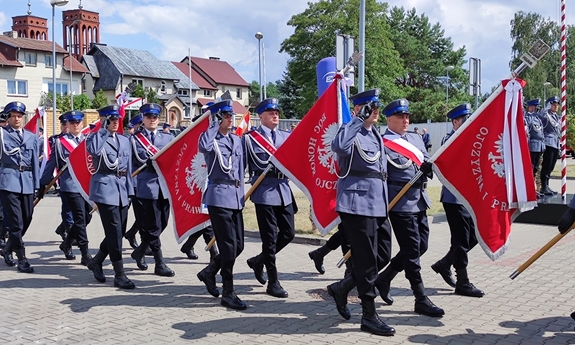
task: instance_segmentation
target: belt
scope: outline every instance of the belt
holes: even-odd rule
[[[121,171],[114,171],[106,173],[103,174],[110,175],[116,175],[118,177],[123,177],[127,176],[127,171],[125,170]]]
[[[209,182],[215,184],[222,184],[235,186],[237,188],[241,187],[240,186],[241,181],[237,180],[223,179],[215,178],[217,179],[210,179]]]
[[[416,181],[412,186],[413,187],[421,189],[426,189],[427,187],[427,182]],[[387,184],[389,185],[404,186],[408,183],[407,182],[395,181],[389,181],[388,179]]]
[[[278,171],[274,172],[275,171],[269,171],[265,176],[265,178],[271,178],[284,179],[287,177],[282,172]],[[262,174],[260,173],[258,174],[254,174],[254,177],[258,177]]]
[[[348,176],[360,177],[367,178],[374,178],[379,179],[383,181],[387,181],[387,172],[368,171],[350,170]]]
[[[16,167],[9,167],[12,169],[16,170],[20,172],[28,171],[32,171],[32,167],[30,166],[18,166]]]

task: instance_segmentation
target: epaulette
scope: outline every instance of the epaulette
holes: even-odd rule
[[[278,129],[283,132],[290,133],[290,131],[285,129]]]

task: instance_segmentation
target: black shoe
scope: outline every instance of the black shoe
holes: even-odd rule
[[[131,257],[136,261],[137,267],[141,270],[146,270],[148,269],[148,265],[145,261],[145,256],[142,252],[142,247],[138,247],[131,253]]]
[[[394,301],[393,297],[390,294],[391,282],[399,272],[394,270],[389,264],[385,270],[380,273],[376,279],[374,284],[378,291],[381,297],[387,305],[392,305]]]
[[[314,261],[314,264],[317,271],[322,275],[325,273],[325,269],[323,265],[323,262],[324,256],[319,253],[319,249],[307,253],[310,258],[310,259]]]
[[[63,242],[65,240],[66,234],[66,228],[63,222],[56,228],[55,233],[61,236]]]
[[[0,249],[1,249],[5,248],[6,244],[6,242],[4,238],[0,238]]]
[[[198,255],[194,252],[193,246],[190,250],[186,251],[181,250],[182,252],[182,253],[186,254],[187,258],[191,260],[196,260],[198,259]]]
[[[92,258],[92,257],[88,252],[86,255],[82,254],[80,263],[84,266],[87,266],[90,261]]]
[[[87,267],[89,269],[93,272],[94,278],[99,282],[103,283],[107,280],[103,272],[102,263],[97,261],[93,258],[88,262]]]
[[[552,190],[547,186],[543,188],[542,188],[540,192],[547,196],[552,196],[558,193]]]
[[[445,314],[444,310],[438,307],[431,302],[427,296],[425,296],[416,299],[414,311],[420,314],[432,317],[440,317]]]
[[[571,318],[575,320],[575,311],[571,313],[570,316]]]
[[[171,277],[175,276],[175,272],[169,268],[168,268],[166,264],[162,262],[163,263],[157,264],[156,263],[155,268],[154,273],[155,275],[167,277]]]
[[[449,286],[454,287],[456,286],[456,283],[449,268],[444,266],[441,261],[438,261],[432,265],[431,268],[438,274],[440,274],[443,279]]]
[[[267,285],[266,293],[274,297],[281,298],[286,298],[289,296],[287,291],[280,285],[279,281],[273,282],[275,283],[268,282],[268,287]]]
[[[339,290],[339,283],[333,283],[326,288],[330,296],[332,296],[336,305],[336,308],[338,312],[344,319],[348,320],[351,318],[351,314],[347,306],[347,294],[342,294]]]
[[[198,279],[204,283],[208,292],[213,296],[215,297],[219,297],[220,293],[218,289],[217,288],[216,283],[215,274],[213,275],[206,271],[206,269],[201,270],[197,275]]]
[[[221,305],[232,309],[239,310],[243,310],[247,309],[247,305],[237,296],[235,292],[232,291],[232,292],[228,294],[222,295],[221,304]]]
[[[4,260],[7,266],[12,267],[16,264],[13,258],[12,252],[10,251],[6,251],[6,248],[0,250],[0,254],[3,258],[4,256]]]
[[[129,244],[134,250],[138,248],[138,243],[135,237],[136,236],[131,236],[127,234],[126,233],[125,238]]]
[[[472,297],[483,297],[485,293],[481,290],[476,288],[472,283],[468,282],[466,283],[457,283],[455,287],[455,294],[458,295]]]
[[[382,336],[393,336],[396,332],[394,328],[387,325],[379,319],[378,315],[374,315],[370,317],[363,316],[361,320],[361,325],[360,329],[363,331]]]
[[[263,270],[263,264],[258,264],[257,261],[257,257],[253,257],[247,260],[247,262],[248,266],[254,271],[255,277],[258,281],[260,284],[265,285],[267,281],[267,278]]]
[[[19,272],[26,273],[33,273],[34,271],[33,266],[32,268],[27,260],[28,259],[20,259],[22,260],[18,260],[18,266],[17,268]]]
[[[113,262],[112,263],[115,273],[114,283],[114,287],[117,287],[121,289],[134,289],[135,285],[125,274],[123,266],[123,262],[124,261],[120,260],[119,261]]]
[[[69,260],[75,260],[76,258],[72,251],[72,249],[69,245],[68,247],[65,242],[63,242],[59,245],[59,249],[64,253],[66,259]]]

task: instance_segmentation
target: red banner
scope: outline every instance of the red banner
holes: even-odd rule
[[[435,172],[441,181],[466,207],[474,219],[478,241],[486,253],[493,261],[506,252],[512,221],[522,212],[537,206],[535,186],[531,165],[527,140],[523,120],[522,103],[523,105],[522,88],[526,82],[519,80],[505,80],[503,84],[464,124],[433,157]]]
[[[80,192],[86,201],[87,201],[93,205],[93,202],[89,201],[90,184],[92,176],[96,171],[96,166],[92,160],[92,156],[87,152],[86,145],[86,140],[82,140],[78,145],[71,153],[68,158],[68,168],[73,179],[79,188]],[[95,126],[92,132],[97,132],[101,126],[101,122],[98,121]]]
[[[180,243],[188,236],[210,225],[210,220],[207,211],[202,203],[202,196],[207,186],[208,172],[203,153],[198,152],[198,146],[200,134],[207,130],[209,122],[206,116],[192,128],[188,128],[172,141],[170,146],[161,150],[159,155],[153,162],[158,174],[163,193],[169,198],[173,217],[174,230],[177,242]]]
[[[274,165],[288,176],[304,193],[310,201],[312,217],[319,231],[325,235],[340,222],[339,217],[335,210],[336,206],[336,184],[338,180],[337,172],[336,156],[331,150],[331,143],[339,129],[338,118],[341,118],[342,109],[348,107],[345,99],[338,90],[339,82],[333,82],[322,95],[287,139],[277,150],[271,161]]]

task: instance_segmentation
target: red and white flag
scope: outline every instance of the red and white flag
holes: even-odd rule
[[[311,205],[311,211],[313,220],[320,232],[325,235],[341,221],[335,210],[336,206],[336,184],[338,180],[336,156],[331,149],[331,143],[338,131],[340,119],[347,117],[342,112],[350,113],[347,102],[339,88],[340,77],[337,82],[333,82],[313,106],[283,144],[277,150],[274,156],[270,158],[272,163],[289,177],[296,186],[302,190],[309,200]]]
[[[209,124],[208,117],[209,112],[206,112],[158,153],[153,157],[153,163],[157,173],[163,193],[169,199],[173,217],[173,223],[176,240],[179,244],[188,236],[210,225],[210,219],[202,202],[202,196],[207,186],[208,172],[204,156],[198,149],[200,134],[207,130]]]
[[[477,239],[485,252],[493,261],[498,258],[507,250],[512,221],[522,212],[533,209],[537,205],[534,179],[529,155],[524,153],[529,151],[523,120],[523,102],[522,89],[525,84],[521,79],[503,80],[501,85],[490,97],[436,153],[431,159],[434,163],[434,170],[441,181],[464,205],[470,213],[475,223]]]
[[[24,129],[25,129],[35,134],[38,134],[39,128],[42,123],[44,116],[45,112],[43,107],[37,107],[35,111],[35,115],[25,124]]]
[[[97,170],[92,159],[92,157],[87,151],[86,144],[86,140],[82,140],[74,150],[70,154],[67,160],[68,161],[67,165],[72,178],[78,187],[79,187],[80,193],[86,201],[93,205],[93,202],[89,200],[90,184],[92,176]],[[99,120],[92,131],[92,132],[96,132],[101,128],[101,123]]]
[[[236,135],[241,136],[246,132],[247,132],[250,122],[250,113],[248,110],[244,115],[241,122],[240,123],[235,132]]]
[[[118,129],[118,134],[123,134],[123,121],[125,117],[126,111],[126,107],[132,104],[137,103],[142,101],[142,99],[140,98],[136,98],[132,100],[129,100],[129,92],[128,94],[127,90],[116,96],[116,102],[120,107],[119,111],[120,117],[120,125]]]

